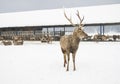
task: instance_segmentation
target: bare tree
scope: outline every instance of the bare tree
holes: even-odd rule
[[[78,48],[80,40],[80,39],[84,38],[88,36],[83,30],[82,28],[83,26],[82,21],[83,23],[84,18],[85,17],[81,18],[78,10],[76,14],[80,21],[81,22],[77,25],[76,25],[73,23],[71,18],[68,18],[64,10],[64,15],[68,21],[72,24],[72,26],[76,27],[75,28],[73,32],[73,34],[69,35],[65,35],[61,37],[60,42],[61,49],[64,57],[64,67],[65,67],[67,63],[67,67],[66,71],[69,71],[69,67],[70,53],[72,53],[73,63],[73,67],[74,65],[73,70],[75,71],[76,70],[75,63],[75,58],[76,52]],[[67,57],[67,61],[66,59]]]

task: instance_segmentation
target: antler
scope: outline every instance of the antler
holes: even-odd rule
[[[82,19],[81,19],[78,9],[76,15],[77,15],[80,21],[80,24],[77,26],[83,26],[82,21],[83,23],[84,17],[84,15]],[[72,20],[71,16],[69,19],[67,16],[65,12],[65,9],[64,11],[64,15],[68,21],[73,25],[71,26],[76,26],[72,21]]]
[[[72,21],[72,20],[71,16],[69,19],[67,16],[64,10],[64,15],[68,21],[73,25],[71,26],[75,26],[75,25]]]
[[[80,21],[79,27],[80,25],[84,25],[82,23],[84,19],[84,15],[82,19],[81,19],[78,9],[76,15],[77,15]]]

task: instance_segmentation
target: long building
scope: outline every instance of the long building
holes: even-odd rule
[[[66,8],[57,9],[45,10],[39,10],[31,11],[19,12],[5,13],[1,13],[0,16],[0,35],[3,36],[23,35],[25,36],[34,35],[39,35],[42,33],[40,32],[49,33],[54,36],[57,36],[71,33],[72,32],[74,28],[72,26],[66,19],[64,15],[64,10],[68,16],[71,17],[72,17],[72,21],[76,24],[80,23],[79,22],[79,20],[76,15],[76,11],[78,10],[80,14],[80,16],[85,18],[83,22],[85,24],[84,28],[87,33],[91,35],[97,34],[98,33],[102,35],[107,34],[111,35],[112,34],[120,34],[120,4],[113,4],[109,5],[105,5],[95,6],[84,7]]]

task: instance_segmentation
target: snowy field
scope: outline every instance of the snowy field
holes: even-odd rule
[[[81,42],[76,56],[76,71],[73,71],[72,64],[72,58],[70,61],[70,71],[66,73],[66,69],[63,66],[63,56],[60,47],[59,42],[54,42],[51,44],[36,42],[37,41],[33,42],[25,42],[23,46],[13,46],[15,45],[9,46],[5,46],[1,44],[0,47],[0,84],[120,84],[120,43],[118,42],[102,42],[98,43],[94,42]]]

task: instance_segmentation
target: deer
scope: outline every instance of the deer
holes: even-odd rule
[[[65,35],[60,38],[60,42],[61,50],[63,54],[64,62],[64,66],[65,68],[67,63],[67,67],[66,71],[69,71],[69,65],[70,57],[70,53],[72,53],[73,65],[73,71],[77,70],[76,69],[75,63],[75,59],[76,53],[78,49],[80,40],[88,36],[87,33],[84,32],[83,27],[84,26],[82,22],[83,22],[84,18],[84,15],[83,18],[82,17],[81,19],[78,9],[76,14],[78,18],[80,21],[80,23],[76,25],[73,23],[71,17],[69,19],[65,12],[64,10],[64,15],[65,17],[70,23],[74,28],[74,29],[73,33],[69,35]]]
[[[12,42],[9,40],[2,40],[2,42],[5,46],[10,45],[12,45]]]
[[[23,38],[20,36],[13,36],[13,41],[14,45],[23,45]]]

